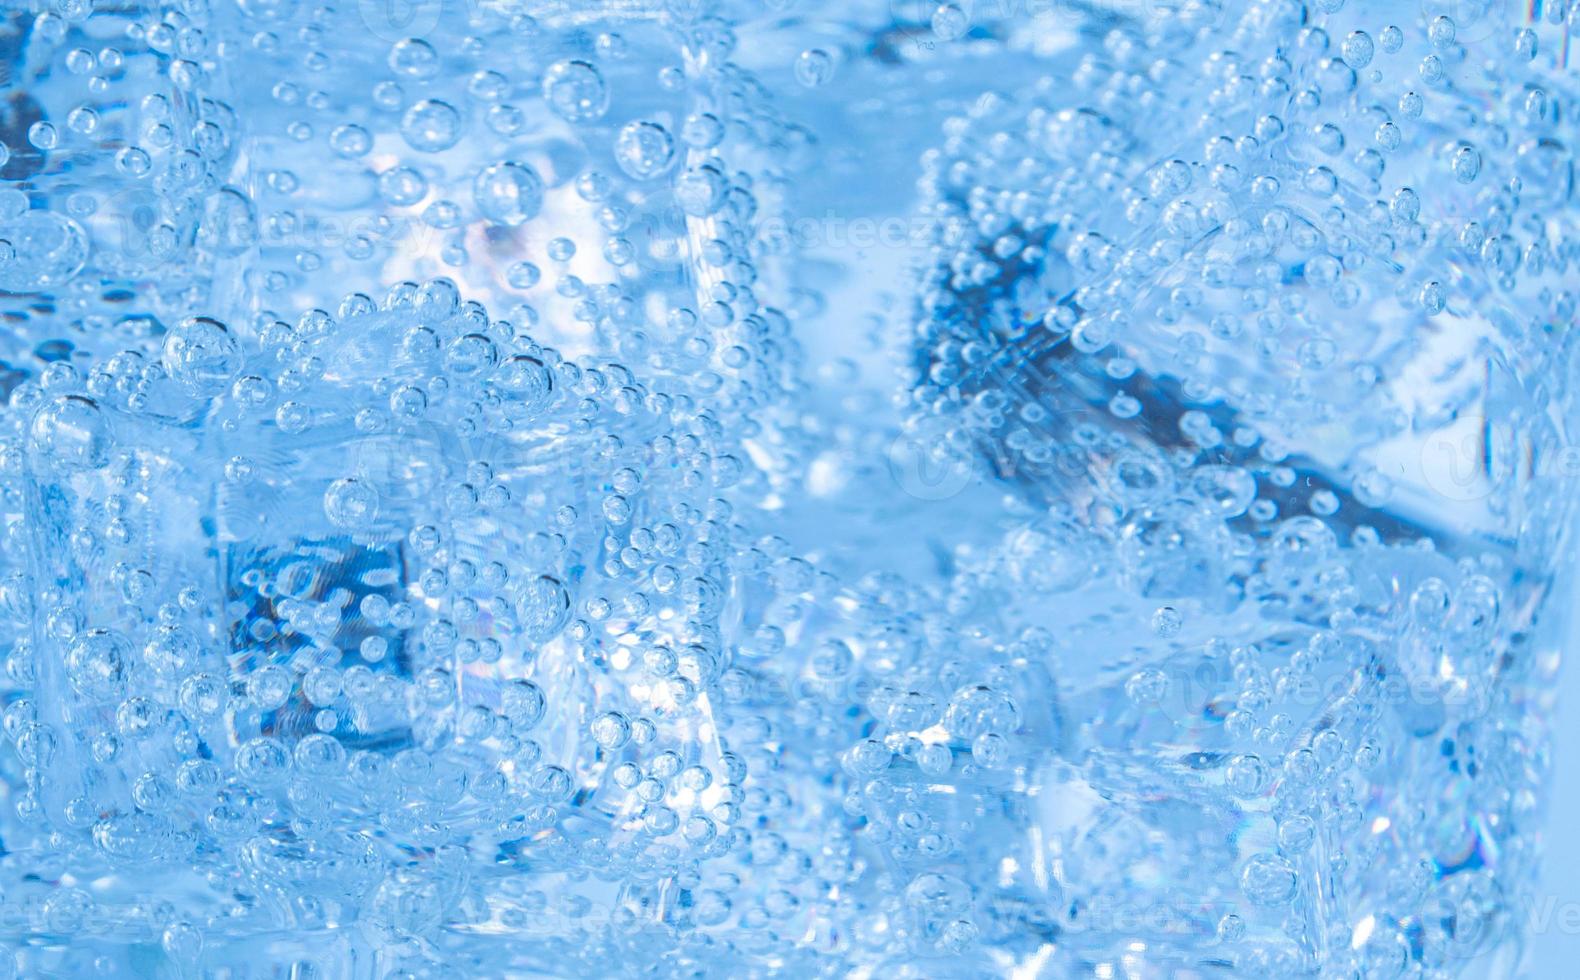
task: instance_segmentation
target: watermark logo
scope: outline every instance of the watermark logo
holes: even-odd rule
[[[828,210],[822,217],[805,216],[793,219],[771,217],[760,223],[758,231],[760,237],[772,248],[780,250],[807,250],[819,248],[864,250],[877,248],[888,249],[900,248],[919,249],[929,244],[937,233],[937,219],[921,215],[876,218],[867,216],[845,217]]]
[[[1453,502],[1468,503],[1484,500],[1507,486],[1515,474],[1516,456],[1513,433],[1506,427],[1495,425],[1482,415],[1466,414],[1428,434],[1421,448],[1420,471],[1424,484],[1438,495]]]
[[[133,185],[110,195],[84,222],[93,240],[98,265],[118,275],[133,277],[146,274],[163,263],[174,259],[182,253],[185,240],[177,223],[168,216],[162,197],[147,185]]]
[[[1128,20],[1144,28],[1155,29],[1169,21],[1195,29],[1220,29],[1226,24],[1230,5],[1219,0],[890,0],[889,10],[897,26],[909,33],[919,50],[927,50],[968,36],[972,31],[989,25],[1025,23],[1040,30],[1058,24],[1072,26],[1109,17]]]
[[[358,13],[362,22],[375,37],[393,43],[406,38],[421,38],[435,30],[441,22],[445,0],[357,0]],[[477,0],[451,0],[459,6],[473,7],[477,5]]]
[[[1023,415],[1020,422],[1007,424],[979,417],[924,418],[914,422],[891,441],[886,455],[892,477],[902,490],[916,499],[935,501],[955,496],[977,480],[1040,482],[1050,480],[1079,479],[1095,476],[1096,459],[1078,436],[1092,414],[1082,407],[1064,411],[1039,407]],[[961,444],[961,426],[973,435],[971,443]]]
[[[1512,9],[1514,0],[1421,0],[1422,29],[1427,31],[1440,16],[1446,18],[1453,23],[1454,43],[1461,45],[1470,45],[1502,38],[1511,41],[1516,22]]]
[[[948,499],[962,492],[974,480],[976,465],[970,454],[937,437],[941,434],[919,431],[899,434],[890,444],[887,455],[891,475],[897,485],[907,494],[920,500],[937,501]]]
[[[660,4],[650,0],[544,0],[519,6],[520,10],[489,0],[354,0],[363,25],[376,37],[392,43],[407,38],[426,38],[443,24],[464,25],[490,15],[510,17],[518,13],[546,23],[598,14],[612,18],[647,18],[658,12],[683,25],[695,22],[706,9],[705,0],[664,0]]]

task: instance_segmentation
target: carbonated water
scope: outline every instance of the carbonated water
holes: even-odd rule
[[[1520,976],[1525,906],[1539,856],[1551,684],[1569,633],[1575,293],[1573,2],[1520,7],[1277,0],[1046,4],[709,0],[309,2],[305,0],[53,0],[4,15],[0,203],[3,778],[0,975],[216,977],[670,976],[1443,978]]]

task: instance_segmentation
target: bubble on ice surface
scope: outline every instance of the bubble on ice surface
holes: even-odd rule
[[[604,79],[596,66],[586,61],[573,59],[557,62],[549,66],[544,73],[541,86],[543,97],[555,114],[569,122],[589,122],[601,118],[609,108],[610,96]]]
[[[506,359],[497,373],[496,382],[502,389],[510,393],[527,410],[540,410],[548,405],[554,394],[555,389],[554,374],[539,358],[523,354]]]
[[[551,639],[564,628],[570,616],[570,596],[563,583],[552,576],[540,575],[525,584],[522,589],[519,606],[521,616],[528,635],[534,640],[541,641]]]
[[[30,210],[23,213],[0,220],[0,242],[6,243],[3,251],[4,261],[0,261],[0,288],[20,292],[39,287],[53,288],[62,286],[74,279],[84,267],[90,255],[90,240],[77,219],[53,211]]]
[[[1258,905],[1276,905],[1286,902],[1294,896],[1298,883],[1298,876],[1289,863],[1275,856],[1262,854],[1254,856],[1246,865],[1241,875],[1241,886],[1250,900]]]
[[[340,528],[351,529],[366,527],[378,517],[379,501],[376,488],[356,478],[345,478],[334,481],[325,492],[323,503],[324,512],[331,523]]]
[[[113,631],[104,629],[93,629],[75,639],[68,650],[66,662],[72,686],[83,695],[99,699],[115,697],[123,689],[125,672],[128,668],[131,657],[130,645],[124,637]]]
[[[669,169],[674,159],[675,149],[673,137],[664,126],[652,121],[635,121],[624,126],[619,132],[615,141],[615,156],[622,170],[634,179],[645,180],[658,176]]]
[[[459,142],[463,133],[463,120],[457,109],[445,101],[434,99],[426,99],[413,104],[401,118],[400,133],[411,148],[424,153],[435,153],[451,148]]]
[[[194,316],[181,319],[166,335],[163,350],[163,362],[171,378],[188,391],[196,395],[212,396],[224,392],[242,368],[242,354],[237,340],[226,325],[210,317]]]
[[[525,164],[514,162],[506,162],[488,166],[479,172],[473,184],[473,197],[480,211],[487,217],[506,225],[516,225],[532,218],[541,210],[543,199],[543,187],[541,179],[533,168]]]
[[[30,442],[42,465],[59,467],[66,470],[90,470],[103,466],[108,461],[113,439],[110,423],[100,406],[92,399],[78,395],[60,395],[41,406],[33,417],[29,429]]]

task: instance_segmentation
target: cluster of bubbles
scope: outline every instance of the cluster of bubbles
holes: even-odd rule
[[[807,408],[797,326],[818,316],[793,249],[770,233],[815,140],[779,103],[839,86],[853,49],[792,45],[774,91],[736,62],[738,4],[475,5],[412,37],[368,21],[369,5],[263,0],[142,0],[111,7],[59,0],[46,13],[9,15],[0,44],[15,91],[0,121],[0,385],[0,578],[1,974],[177,976],[742,975],[1252,974],[1439,978],[1510,954],[1544,777],[1538,691],[1553,658],[1555,570],[1569,510],[1559,481],[1520,469],[1486,494],[1445,500],[1390,467],[1438,425],[1480,411],[1499,454],[1543,455],[1566,432],[1572,238],[1569,93],[1554,76],[1553,23],[1471,37],[1444,16],[1397,24],[1376,4],[1257,2],[1235,17],[1091,18],[1092,46],[1072,77],[975,101],[923,159],[922,206],[934,232],[909,304],[907,412],[950,460],[969,454],[1011,499],[934,579],[908,567],[847,573],[829,547],[798,547],[785,502],[807,494],[824,431]],[[959,5],[932,13],[931,32],[973,57]]]
[[[1461,29],[1446,13],[1338,1],[1252,4],[1199,33],[1102,33],[1072,74],[1011,95],[987,94],[945,125],[947,141],[925,161],[924,193],[935,230],[914,300],[913,403],[940,460],[976,453],[1045,511],[963,565],[951,601],[1045,631],[1064,671],[1063,734],[1040,748],[1055,775],[1028,789],[1025,804],[1065,811],[1039,828],[1056,861],[1048,891],[1096,916],[1072,943],[1120,960],[1129,941],[1146,963],[1195,975],[1220,957],[1253,974],[1394,977],[1515,969],[1522,890],[1531,886],[1545,750],[1539,703],[1565,624],[1560,571],[1571,510],[1564,470],[1519,460],[1549,460],[1575,432],[1569,399],[1580,241],[1573,201],[1574,88],[1555,72],[1574,17]],[[1006,849],[1004,860],[1036,870],[1025,854]],[[1105,908],[1159,912],[1117,920]]]
[[[4,209],[7,403],[0,440],[6,513],[6,941],[0,973],[252,975],[302,968],[331,976],[597,972],[600,964],[774,956],[795,943],[762,927],[819,900],[852,874],[849,848],[789,801],[817,760],[781,764],[772,734],[793,669],[745,670],[734,653],[743,627],[760,637],[815,629],[817,572],[737,512],[768,492],[747,448],[792,380],[789,318],[769,298],[777,255],[758,240],[753,220],[776,205],[773,168],[807,139],[775,114],[758,82],[732,64],[729,25],[680,6],[653,20],[474,13],[422,37],[380,38],[357,10],[248,1],[86,6],[13,19],[17,114],[44,119],[8,148]],[[99,120],[44,139],[50,118]]]

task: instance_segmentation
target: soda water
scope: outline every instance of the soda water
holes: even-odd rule
[[[10,4],[0,22],[0,384],[1,644],[0,977],[1178,977],[1447,978],[1520,976],[1543,825],[1551,690],[1570,629],[1576,407],[1573,33],[1580,5],[1260,0],[855,0],[341,0],[35,0]]]

